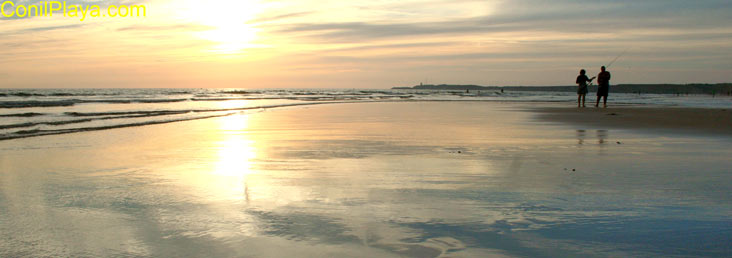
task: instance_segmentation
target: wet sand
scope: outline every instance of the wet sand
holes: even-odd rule
[[[676,132],[732,135],[732,109],[694,108],[666,107],[628,106],[601,108],[588,107],[584,108],[548,106],[550,107],[530,108],[531,112],[536,112],[538,120],[551,121],[598,127],[622,129],[642,129],[646,131],[656,130],[666,132]]]
[[[621,130],[570,123],[548,123],[525,109],[539,104],[468,102],[414,102],[396,103],[339,104],[269,110],[211,119],[1,141],[0,151],[0,257],[32,256],[237,257],[538,257],[729,256],[732,239],[732,186],[730,136],[699,137],[695,134],[658,135],[640,130]]]

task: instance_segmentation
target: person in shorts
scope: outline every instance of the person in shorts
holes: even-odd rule
[[[585,107],[585,99],[586,95],[588,92],[588,87],[587,83],[592,81],[595,77],[591,78],[586,77],[586,71],[583,69],[580,70],[580,74],[576,79],[576,83],[578,84],[578,88],[577,92],[578,96],[578,107]]]
[[[606,70],[605,66],[601,66],[601,72],[599,73],[597,77],[599,86],[598,88],[597,95],[597,99],[595,107],[599,106],[600,99],[603,98],[603,107],[607,108],[607,99],[609,91],[609,81],[611,77],[610,73]]]

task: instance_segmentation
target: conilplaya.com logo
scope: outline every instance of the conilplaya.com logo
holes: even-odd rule
[[[105,8],[95,4],[86,4],[86,5],[70,3],[66,1],[42,1],[37,4],[25,4],[14,1],[3,1],[0,4],[0,13],[2,17],[11,18],[46,17],[62,17],[77,18],[81,21],[85,21],[88,18],[92,18],[109,17],[113,18],[126,17],[146,17],[146,13],[147,9],[145,5],[110,5]]]

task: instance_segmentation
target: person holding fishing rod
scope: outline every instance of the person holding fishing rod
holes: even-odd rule
[[[610,73],[607,71],[605,66],[601,66],[601,72],[599,73],[597,77],[598,81],[598,85],[599,85],[597,93],[597,99],[595,107],[599,107],[600,99],[603,98],[603,107],[606,108],[607,106],[607,99],[609,91],[609,81],[611,77]]]
[[[580,75],[577,77],[576,82],[578,85],[578,92],[577,90],[578,98],[578,107],[585,107],[585,97],[588,92],[588,87],[587,82],[593,82],[591,81],[595,79],[595,77],[589,78],[585,75],[586,71],[583,69],[580,70]]]
[[[611,77],[610,73],[606,70],[606,66],[602,66],[601,71],[597,76],[599,88],[598,86],[597,99],[595,107],[599,107],[600,99],[603,98],[603,107],[607,109],[607,99],[609,91],[609,82]],[[626,49],[612,60],[611,62],[606,65],[609,67],[614,63],[622,56],[627,53],[630,48]],[[579,82],[579,76],[578,78],[578,84]]]

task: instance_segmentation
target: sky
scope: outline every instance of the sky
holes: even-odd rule
[[[596,75],[601,66],[610,64],[611,84],[634,83],[732,83],[732,4],[727,0],[619,0],[615,1],[531,0],[347,0],[315,0],[287,1],[247,0],[193,1],[160,0],[138,1],[112,0],[91,2],[76,0],[67,3],[100,4],[104,13],[109,5],[145,5],[146,17],[88,17],[84,20],[64,16],[22,18],[0,17],[0,88],[223,88],[385,88],[426,84],[466,84],[510,86],[573,85],[580,68]],[[19,1],[14,4],[38,4],[38,1]]]

